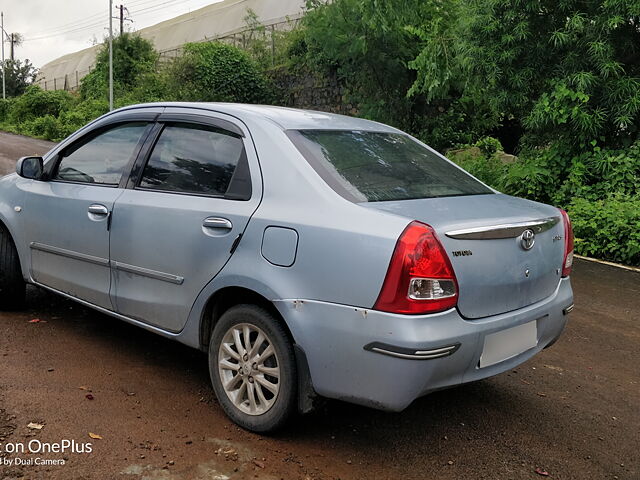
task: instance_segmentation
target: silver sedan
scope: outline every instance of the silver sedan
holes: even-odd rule
[[[109,113],[76,132],[43,157],[20,158],[16,173],[0,178],[0,308],[13,308],[25,302],[25,283],[37,285],[114,317],[207,352],[212,383],[223,410],[240,426],[261,433],[281,427],[294,413],[310,411],[316,397],[328,397],[399,412],[417,398],[432,391],[496,375],[527,360],[560,337],[573,301],[570,276],[573,252],[572,227],[565,212],[554,207],[504,195],[488,187],[416,139],[392,127],[365,120],[318,112],[252,105],[167,103],[131,106]]]

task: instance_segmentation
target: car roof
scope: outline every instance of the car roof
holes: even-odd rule
[[[276,124],[284,130],[322,129],[327,130],[362,130],[399,133],[397,129],[380,123],[368,120],[332,113],[275,106],[232,103],[194,102],[162,102],[133,105],[119,109],[112,113],[147,107],[175,107],[208,110],[232,115],[242,120],[248,117],[267,119]]]

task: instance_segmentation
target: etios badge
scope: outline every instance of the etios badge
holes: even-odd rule
[[[529,250],[534,246],[535,240],[535,234],[533,230],[529,229],[526,229],[522,234],[520,238],[521,242],[521,247],[525,250]]]

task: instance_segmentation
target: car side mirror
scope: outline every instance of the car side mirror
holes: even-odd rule
[[[38,180],[42,178],[43,172],[43,158],[35,156],[33,157],[23,157],[19,159],[16,165],[16,171],[18,175],[24,178]]]

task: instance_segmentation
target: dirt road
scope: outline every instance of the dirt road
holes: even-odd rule
[[[573,277],[576,305],[565,334],[558,343],[521,367],[494,378],[431,395],[419,400],[401,414],[390,414],[330,401],[322,410],[299,419],[287,430],[273,437],[261,437],[238,429],[225,417],[210,390],[205,355],[36,289],[29,289],[27,311],[0,313],[0,443],[4,458],[64,460],[66,465],[4,465],[0,456],[0,478],[197,480],[214,479],[460,479],[538,479],[544,471],[552,479],[640,479],[640,274],[577,260]],[[92,453],[6,454],[8,445],[36,440],[42,444],[60,443],[63,439],[92,444]],[[27,147],[9,152],[11,158],[36,152],[38,145],[22,140]],[[5,136],[0,133],[0,156],[7,148]]]
[[[19,157],[31,155],[42,155],[52,148],[56,144],[51,142],[12,134],[0,131],[0,176],[12,173],[15,169],[15,163]]]

